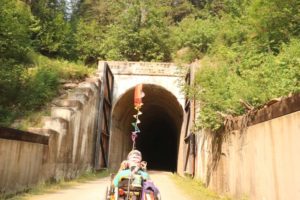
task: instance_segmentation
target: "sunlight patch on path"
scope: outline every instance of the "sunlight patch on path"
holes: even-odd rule
[[[75,186],[71,188],[67,189],[60,190],[54,193],[48,194],[47,193],[42,195],[34,196],[33,196],[27,199],[30,200],[103,200],[105,195],[107,185],[108,187],[110,180],[109,176],[106,178],[102,178],[95,181],[92,181]]]
[[[172,174],[171,172],[151,171],[150,172],[150,177],[151,179],[159,189],[161,193],[162,200],[189,200],[192,198],[190,198],[182,192],[170,177]]]

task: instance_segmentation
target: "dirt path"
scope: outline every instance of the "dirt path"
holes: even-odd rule
[[[71,188],[58,191],[54,193],[35,196],[28,198],[28,200],[104,200],[105,190],[106,192],[106,187],[109,183],[109,178],[103,178],[98,180],[78,185]],[[151,178],[154,182],[156,186],[157,185],[161,192],[162,200],[189,200],[190,198],[183,194],[173,182],[170,177],[170,172],[161,172],[153,171],[149,173]]]
[[[106,192],[106,187],[109,183],[109,178],[103,178],[96,180],[81,184],[67,189],[63,189],[55,192],[53,193],[48,193],[41,195],[33,196],[29,198],[26,199],[29,200],[104,200],[105,190]]]
[[[170,177],[171,173],[169,172],[150,172],[150,177],[154,182],[157,187],[158,187],[161,193],[162,200],[190,200],[191,198],[184,194],[172,180]]]

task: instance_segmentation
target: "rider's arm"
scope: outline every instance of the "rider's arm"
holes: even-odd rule
[[[118,185],[120,181],[123,177],[126,177],[130,175],[130,170],[126,169],[128,170],[123,170],[117,173],[114,179],[113,180],[113,185],[116,187],[118,187]]]
[[[144,180],[149,180],[150,178],[148,173],[141,170],[139,172],[141,176],[142,176]]]
[[[117,173],[113,180],[113,185],[116,187],[118,187],[118,183],[120,178],[120,173],[121,172]]]

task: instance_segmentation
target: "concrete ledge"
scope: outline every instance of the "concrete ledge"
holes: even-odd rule
[[[58,107],[69,107],[76,108],[76,110],[81,110],[83,106],[83,105],[79,100],[69,99],[64,99],[60,100],[57,100],[52,103]]]
[[[57,118],[61,118],[67,121],[70,121],[72,116],[75,112],[75,111],[76,110],[71,107],[52,107],[51,110],[51,117]]]
[[[284,98],[281,100],[271,104],[269,103],[262,108],[258,110],[253,111],[253,117],[252,115],[247,123],[247,126],[251,126],[260,123],[273,119],[295,112],[300,111],[300,93],[299,93],[292,96]],[[241,125],[243,121],[243,116],[240,116],[233,119],[233,125],[232,123],[233,130],[241,129]]]
[[[78,89],[76,92],[69,94],[68,99],[71,100],[77,100],[81,102],[83,104],[84,104],[89,100],[89,96],[81,92],[83,91],[80,91],[80,93]]]
[[[101,85],[101,81],[98,77],[100,76],[97,77],[94,77],[86,78],[85,82],[90,83],[96,86],[97,87],[97,91]]]
[[[49,139],[49,137],[38,134],[31,133],[26,131],[22,131],[10,128],[0,127],[0,138],[4,139],[13,140],[23,141],[26,142],[37,143],[41,144],[48,145]]]
[[[78,87],[81,88],[88,88],[92,90],[94,96],[95,92],[97,92],[99,88],[98,87],[95,82],[82,82],[84,83],[80,83]]]
[[[26,130],[32,133],[39,134],[40,135],[49,136],[48,131],[47,129],[40,128],[30,127]]]
[[[31,127],[27,129],[29,130],[27,131],[41,135],[47,136],[50,137],[50,136],[59,134],[58,132],[52,129],[40,128]]]
[[[68,121],[62,118],[58,117],[45,117],[44,120],[44,127],[42,128],[47,129],[49,129],[54,131],[60,134],[66,134],[66,133],[68,126]]]
[[[94,95],[94,92],[91,88],[87,87],[79,87],[75,89],[75,94],[83,94],[87,96],[88,97],[87,101],[88,100]]]

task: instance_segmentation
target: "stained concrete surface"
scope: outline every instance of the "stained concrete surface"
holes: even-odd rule
[[[249,200],[296,200],[300,199],[300,162],[299,158],[300,124],[300,111],[289,114],[248,127],[244,132],[235,131],[227,135],[226,139],[218,141],[216,135],[208,134],[198,134],[198,153],[196,175],[211,188],[219,193],[225,193],[240,198],[247,196]],[[219,160],[216,159],[218,153],[221,155]],[[218,143],[219,152],[215,151]]]

